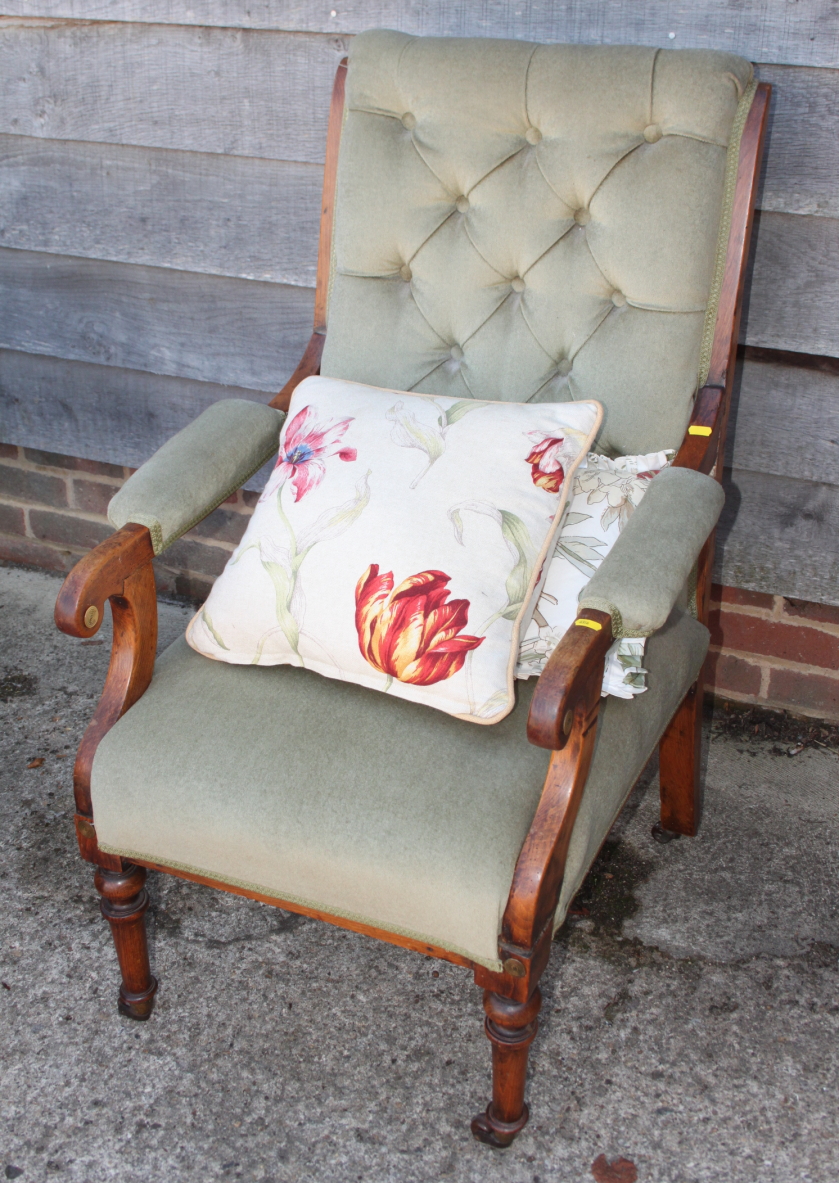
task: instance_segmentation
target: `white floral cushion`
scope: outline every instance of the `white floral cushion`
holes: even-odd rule
[[[188,644],[207,657],[238,664],[292,664],[419,702],[478,723],[495,723],[512,710],[520,634],[537,600],[546,558],[552,551],[573,472],[590,447],[603,416],[599,402],[537,404],[487,402],[403,393],[315,376],[297,386],[280,439],[279,457],[243,538],[187,632]]]
[[[674,451],[662,452],[612,459],[593,453],[581,462],[573,478],[573,487],[539,600],[521,642],[516,677],[525,678],[541,673],[555,647],[576,616],[578,599],[597,568],[609,552],[655,475],[671,462]],[[646,671],[643,667],[645,638],[624,638],[614,642],[607,654],[602,692],[629,699],[646,689]]]

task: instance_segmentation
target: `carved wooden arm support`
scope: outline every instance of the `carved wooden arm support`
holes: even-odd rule
[[[590,623],[571,625],[552,655],[538,682],[530,707],[528,734],[529,742],[552,750],[551,762],[537,809],[517,862],[503,919],[499,951],[505,972],[500,975],[479,968],[474,976],[479,985],[520,1001],[527,999],[548,959],[552,934],[552,920],[563,878],[568,847],[593,756],[605,658],[612,641],[611,618],[605,613],[587,609],[577,618]]]
[[[128,524],[94,549],[76,565],[65,580],[56,603],[55,620],[59,629],[72,636],[87,638],[98,632],[103,616],[105,599],[110,600],[113,623],[113,638],[111,658],[102,697],[80,744],[74,768],[74,789],[77,813],[77,831],[83,856],[90,857],[95,848],[95,835],[89,822],[92,817],[90,774],[94,755],[101,738],[144,692],[151,681],[157,642],[157,607],[152,561],[154,556],[149,530],[144,526]]]

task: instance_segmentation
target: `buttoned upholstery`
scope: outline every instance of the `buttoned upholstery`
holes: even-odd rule
[[[735,140],[753,91],[751,64],[737,56],[711,51],[665,51],[636,47],[541,46],[517,41],[420,38],[379,30],[358,35],[351,43],[345,120],[340,151],[328,323],[321,373],[388,387],[452,396],[525,401],[599,399],[606,411],[598,447],[611,455],[678,447],[687,423],[714,314],[713,297],[730,140]]]

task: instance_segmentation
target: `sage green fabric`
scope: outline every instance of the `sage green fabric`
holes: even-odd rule
[[[728,146],[736,157],[745,106],[752,100],[752,66],[742,58],[716,51],[534,44],[519,41],[421,38],[377,29],[355,37],[350,47],[346,114],[340,150],[328,325],[321,373],[391,388],[454,396],[521,401],[598,399],[607,409],[598,447],[613,456],[677,447],[685,430],[695,389],[725,195]]]
[[[151,687],[102,740],[92,767],[92,798],[99,845],[105,850],[188,869],[429,941],[497,968],[497,937],[517,858],[540,796],[550,754],[527,743],[525,729],[533,683],[520,684],[515,711],[494,727],[482,728],[388,695],[291,667],[241,667],[210,661],[192,651],[181,638],[158,659]],[[678,611],[647,647],[650,690],[632,702],[608,698],[603,703],[598,744],[569,858],[563,910],[661,732],[699,668],[707,647],[708,630]]]
[[[242,485],[277,451],[280,430],[286,415],[264,404],[238,399],[213,403],[200,416],[170,439],[143,465],[133,474],[111,501],[108,508],[108,519],[117,529],[131,522],[149,527],[155,555],[159,553],[204,517]]]
[[[655,477],[612,548],[583,591],[579,606],[611,613],[613,634],[617,637],[647,637],[663,625],[691,576],[697,558],[720,514],[725,498],[720,484],[708,476],[686,468],[666,468]]]

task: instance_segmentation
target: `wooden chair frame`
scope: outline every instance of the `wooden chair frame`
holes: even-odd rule
[[[493,1084],[491,1103],[472,1122],[473,1135],[496,1148],[509,1145],[529,1119],[524,1097],[528,1049],[536,1034],[541,998],[538,982],[549,958],[553,918],[563,878],[568,847],[593,753],[605,655],[613,639],[609,615],[593,611],[584,613],[601,628],[571,627],[552,655],[536,686],[528,721],[528,740],[553,752],[541,798],[517,862],[499,940],[500,974],[455,953],[405,936],[167,866],[128,861],[98,849],[90,792],[93,756],[102,737],[143,694],[152,678],[157,638],[157,614],[151,537],[146,526],[126,525],[79,562],[66,579],[56,605],[55,622],[65,633],[82,638],[94,636],[101,622],[106,598],[111,602],[114,642],[103,695],[81,742],[74,767],[75,827],[82,857],[95,865],[102,912],[111,925],[122,977],[118,1007],[125,1016],[145,1020],[151,1015],[157,983],[150,970],[144,916],[149,900],[144,886],[147,867],[306,915],[469,968],[484,991],[485,1029],[492,1046]],[[697,394],[689,427],[673,464],[721,476],[743,289],[770,90],[763,82],[758,87],[742,136],[728,247],[707,383]],[[671,833],[694,835],[699,825],[702,803],[699,767],[703,685],[701,674],[673,717],[660,742],[661,826]],[[336,173],[343,112],[346,59],[336,73],[328,130],[313,333],[294,375],[269,405],[286,410],[293,390],[303,378],[318,373],[325,337]],[[711,535],[699,558],[696,602],[699,620],[706,621],[715,541]]]

